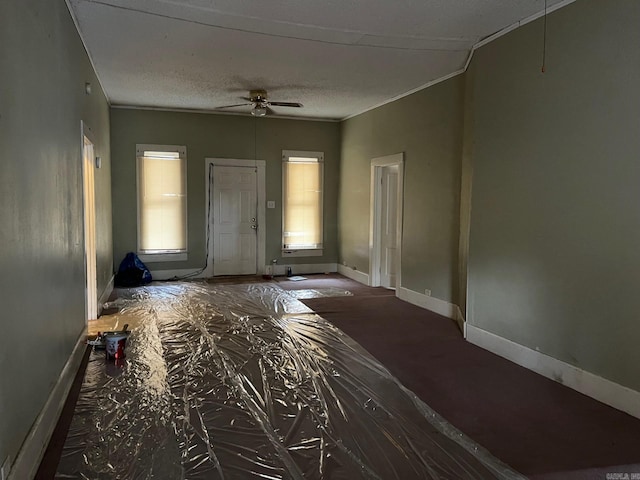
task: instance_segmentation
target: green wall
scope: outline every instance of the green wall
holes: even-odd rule
[[[471,64],[464,75],[465,88],[464,101],[464,124],[462,142],[461,166],[460,201],[459,224],[458,267],[458,290],[457,303],[464,318],[466,319],[468,275],[468,261],[472,190],[473,158],[473,134],[474,82],[475,78],[473,64]]]
[[[598,1],[581,0],[548,15],[546,74],[541,73],[542,20],[535,21],[477,50],[474,58],[473,159],[473,189],[470,242],[468,320],[471,324],[636,390],[640,390],[640,320],[640,296],[636,290],[640,282],[640,188],[640,48],[640,3],[636,0]]]
[[[112,275],[111,210],[109,135],[109,113],[107,104],[66,6],[64,0],[0,1],[0,213],[2,224],[0,235],[2,275],[0,282],[2,301],[2,331],[0,345],[0,463],[9,455],[14,461],[18,450],[47,399],[85,325],[85,285],[82,194],[81,120],[91,127],[96,143],[96,154],[102,157],[102,168],[96,171],[97,234],[98,240],[98,289],[103,292]],[[85,95],[85,81],[93,85],[93,95]]]
[[[338,123],[229,115],[168,112],[145,110],[111,109],[113,172],[114,257],[117,264],[127,252],[137,250],[136,169],[135,144],[154,144],[187,145],[188,243],[189,256],[186,262],[149,263],[151,270],[176,269],[197,269],[204,266],[206,246],[205,158],[261,159],[266,161],[266,199],[276,201],[276,209],[266,209],[266,263],[277,258],[280,265],[295,264],[333,263],[337,262],[337,205],[340,128]],[[324,179],[324,256],[281,259],[281,219],[282,150],[297,150],[320,151],[325,152]]]
[[[421,293],[430,288],[434,297],[457,304],[458,278],[458,257],[461,157],[463,124],[464,76],[458,76],[434,86],[342,122],[342,139],[340,205],[340,262],[369,274],[370,171],[372,158],[403,152],[405,161],[402,263],[402,286]]]
[[[340,261],[368,274],[369,246],[370,159],[403,151],[406,157],[403,233],[402,286],[423,294],[428,287],[434,297],[459,305],[470,324],[639,391],[640,324],[634,316],[640,309],[640,298],[634,291],[640,280],[640,228],[634,222],[638,207],[640,96],[640,29],[640,3],[632,0],[602,3],[596,0],[581,0],[548,15],[546,73],[541,73],[543,20],[534,21],[478,49],[466,73],[343,122],[339,222]]]

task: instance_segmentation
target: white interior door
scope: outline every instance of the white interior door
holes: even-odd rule
[[[257,173],[255,168],[247,167],[221,166],[213,166],[213,275],[230,275],[257,274]]]
[[[402,241],[404,153],[399,153],[381,157],[373,158],[371,162],[370,210],[369,253],[370,266],[369,273],[369,282],[371,286],[383,286],[389,288],[396,288],[402,285],[401,257]]]
[[[86,310],[87,320],[92,320],[97,319],[98,313],[97,268],[96,234],[95,217],[95,166],[94,145],[85,135],[83,138],[83,160],[82,164],[83,182],[84,237],[85,262],[86,270]]]
[[[395,288],[396,284],[397,252],[398,196],[398,165],[381,167],[380,216],[380,285],[389,288]]]

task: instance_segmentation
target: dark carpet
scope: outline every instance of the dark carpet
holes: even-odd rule
[[[466,342],[452,320],[402,301],[390,295],[382,295],[374,289],[357,284],[341,278],[340,285],[352,290],[354,297],[321,298],[302,300],[308,306],[352,337],[379,360],[407,387],[454,425],[499,458],[527,476],[538,478],[606,478],[606,473],[627,472],[640,472],[640,420],[605,405]],[[327,278],[324,284],[334,286],[335,281]]]

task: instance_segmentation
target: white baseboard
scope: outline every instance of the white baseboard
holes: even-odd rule
[[[44,406],[39,414],[21,447],[9,473],[8,480],[21,480],[34,478],[63,408],[86,349],[86,336],[87,332],[85,327],[79,337],[74,348]]]
[[[458,305],[454,305],[455,309],[455,318],[454,318],[463,335],[463,338],[466,338],[466,322],[463,314],[462,311]]]
[[[457,321],[457,310],[459,308],[455,305],[440,299],[422,294],[408,289],[404,287],[399,287],[396,291],[396,296],[402,300],[429,310],[449,318]]]
[[[274,269],[273,266],[264,266],[262,271],[257,274],[267,271],[267,267],[271,267],[274,275],[285,275],[287,272],[287,267],[291,267],[293,275],[298,275],[320,273],[332,273],[337,271],[337,263],[319,263],[317,264],[277,264]],[[210,278],[211,275],[205,271],[201,272],[196,275],[192,275],[196,272],[199,272],[200,269],[178,269],[174,270],[151,270],[153,280],[167,280],[189,276],[188,278],[193,279]]]
[[[103,306],[108,300],[110,296],[114,289],[115,274],[114,276],[113,274],[110,280],[102,293],[99,298],[98,303],[98,316],[100,316],[103,310]]]
[[[472,325],[467,325],[467,341],[494,353],[515,363],[608,405],[640,419],[640,393],[631,389],[581,369],[577,367],[494,334]]]
[[[303,264],[289,264],[283,264],[272,265],[272,275],[286,275],[287,271],[287,267],[291,267],[292,274],[295,275],[314,274],[321,273],[335,273],[337,270],[337,263]],[[265,266],[265,272],[267,267]]]
[[[365,273],[343,265],[338,264],[337,267],[337,272],[346,277],[365,285],[369,285],[369,275]]]
[[[180,278],[188,276],[189,279],[194,279],[207,278],[211,275],[207,275],[206,271],[201,272],[201,268],[194,268],[190,269],[182,269],[160,270],[150,270],[151,275],[153,280],[170,280],[174,278]],[[201,273],[194,275],[197,272]]]

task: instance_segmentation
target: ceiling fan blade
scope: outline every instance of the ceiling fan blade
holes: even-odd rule
[[[240,103],[242,104],[238,104],[228,105],[224,106],[216,107],[216,109],[222,109],[236,107],[243,106],[252,105],[252,103]]]
[[[268,104],[272,106],[289,107],[294,107],[299,108],[304,106],[300,103],[294,102],[273,102],[269,101]]]
[[[276,111],[275,113],[269,106],[266,106],[267,114],[268,115],[276,115]]]

